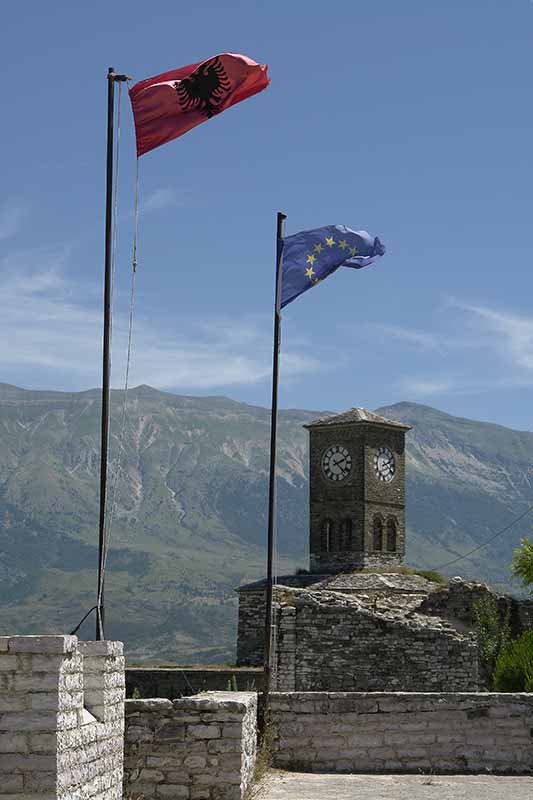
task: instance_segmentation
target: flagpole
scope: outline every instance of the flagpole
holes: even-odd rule
[[[106,199],[105,237],[104,303],[102,394],[101,433],[100,478],[98,582],[96,613],[96,641],[105,639],[104,584],[105,574],[105,529],[109,428],[109,411],[111,356],[110,351],[111,321],[112,259],[113,203],[113,159],[114,137],[114,89],[115,81],[127,81],[129,76],[115,74],[114,67],[108,69],[107,134]]]
[[[264,669],[263,690],[261,714],[261,728],[264,733],[268,716],[271,681],[271,657],[273,586],[273,570],[274,540],[276,517],[276,467],[279,367],[281,323],[282,258],[282,242],[286,215],[278,211],[277,216],[276,249],[276,264],[273,363],[271,417],[270,462],[269,485],[267,559],[267,572],[264,651]]]

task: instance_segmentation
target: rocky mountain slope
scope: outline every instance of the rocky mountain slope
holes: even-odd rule
[[[233,587],[263,574],[270,411],[219,397],[181,397],[141,386],[129,391],[121,471],[117,486],[113,520],[106,593],[108,635],[125,640],[130,657],[201,662],[233,660],[237,601]],[[0,384],[0,627],[4,632],[70,631],[94,603],[97,531],[100,391],[73,393],[28,391]],[[408,438],[408,561],[418,566],[437,567],[475,546],[533,502],[533,434],[452,417],[425,406],[402,403],[378,411],[415,426]],[[280,414],[279,457],[279,570],[284,571],[307,565],[307,435],[301,425],[324,412],[289,410]],[[506,583],[512,549],[530,525],[527,519],[485,549],[444,571]],[[121,426],[122,392],[112,392],[111,477],[116,469]],[[93,622],[82,630],[91,637]]]

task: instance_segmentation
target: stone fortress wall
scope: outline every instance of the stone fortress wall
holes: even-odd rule
[[[479,679],[477,647],[473,634],[474,604],[483,597],[494,597],[502,619],[509,618],[513,636],[533,628],[533,602],[495,593],[487,585],[453,578],[443,587],[415,575],[345,573],[313,580],[310,575],[282,577],[274,592],[274,667],[276,686],[281,691],[329,690],[334,691],[473,691],[484,681]],[[239,665],[260,665],[263,655],[263,632],[265,601],[264,588],[260,584],[240,589],[237,661]],[[306,588],[297,587],[300,579]]]
[[[124,663],[121,642],[80,643],[72,636],[0,637],[0,797],[4,800],[149,800],[180,798],[187,800],[243,800],[248,796],[257,756],[257,694],[253,692],[210,692],[174,701],[157,699],[124,701]],[[533,773],[533,695],[522,694],[381,692],[373,693],[315,692],[272,693],[272,753],[275,766],[311,770],[352,771]],[[287,607],[287,620],[296,611]]]
[[[6,800],[28,800],[33,797],[40,800],[117,800],[122,798],[124,714],[124,662],[121,642],[78,642],[77,636],[0,636],[0,796]]]
[[[279,691],[382,691],[386,690],[417,691],[476,691],[478,687],[478,661],[476,643],[470,635],[464,635],[437,618],[425,618],[417,614],[402,617],[395,610],[381,613],[370,610],[355,597],[340,597],[334,593],[294,590],[280,606],[281,617],[276,652],[276,686]]]
[[[436,592],[429,594],[420,607],[420,612],[453,620],[469,627],[474,624],[474,607],[476,602],[489,598],[495,600],[499,613],[501,622],[508,620],[513,636],[517,636],[524,631],[533,629],[533,600],[527,598],[519,599],[507,594],[498,593],[486,584],[472,581],[467,582],[459,578],[451,578],[446,585]]]
[[[275,767],[304,771],[400,773],[500,773],[533,774],[533,694],[415,693],[309,693],[272,694],[272,723],[275,734],[273,753]]]

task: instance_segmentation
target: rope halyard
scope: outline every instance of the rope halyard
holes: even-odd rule
[[[114,223],[113,234],[111,268],[111,306],[109,335],[110,345],[109,349],[110,371],[112,366],[113,309],[115,299],[118,229],[119,182],[120,166],[120,147],[122,82],[118,83],[118,97],[116,117],[115,167],[114,182],[113,215]],[[98,590],[96,612],[99,618],[101,614],[103,591],[105,580],[105,570],[109,545],[108,538],[108,516],[106,511],[106,518],[104,522],[104,533],[103,542],[102,565]],[[103,623],[100,618],[100,626]]]
[[[139,158],[137,158],[136,165],[135,191],[134,198],[134,230],[132,254],[132,267],[131,276],[127,351],[121,422],[116,469],[113,478],[111,507],[107,524],[106,549],[104,555],[104,571],[106,566],[112,527],[117,503],[118,485],[121,476],[124,448],[124,443],[127,420],[127,401],[132,350],[135,303],[136,278],[138,262],[139,212],[139,188],[140,184],[139,165]]]
[[[117,491],[122,465],[122,460],[127,419],[127,398],[132,349],[137,264],[138,263],[139,213],[139,159],[137,159],[134,198],[134,225],[132,267],[130,292],[127,355],[118,451],[111,489],[112,499],[111,507],[106,510],[101,572],[97,595],[97,604],[88,611],[72,632],[76,633],[90,614],[95,610],[101,629],[102,625],[101,613],[103,598],[103,590],[113,522],[117,501]],[[122,82],[132,80],[127,76],[116,76],[119,88],[116,116],[115,165],[113,199],[113,212],[114,222],[111,264],[111,313],[115,303],[118,226],[119,184]],[[112,335],[112,312],[111,314],[110,335],[110,354]]]

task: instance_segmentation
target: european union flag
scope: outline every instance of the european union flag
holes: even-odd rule
[[[370,265],[377,256],[382,256],[385,252],[385,248],[378,238],[370,236],[366,231],[354,231],[343,225],[332,225],[305,231],[283,238],[282,245],[281,301],[281,309],[301,294],[319,283],[341,266],[351,267],[357,269]]]

